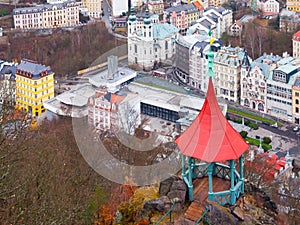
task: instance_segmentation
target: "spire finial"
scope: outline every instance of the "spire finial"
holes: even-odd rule
[[[207,75],[209,78],[214,77],[217,75],[213,72],[213,66],[214,52],[213,54],[212,49],[211,47],[214,42],[214,38],[212,38],[212,32],[213,31],[209,30],[208,34],[210,37],[210,49],[208,53],[206,54],[208,58],[208,70]]]

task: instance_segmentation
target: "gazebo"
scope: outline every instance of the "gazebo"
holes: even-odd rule
[[[243,153],[248,149],[248,145],[236,130],[230,124],[224,116],[218,104],[215,93],[212,78],[215,75],[213,71],[213,53],[211,50],[207,53],[208,59],[208,69],[209,83],[205,101],[201,110],[197,117],[192,123],[176,140],[178,146],[182,155],[182,178],[187,185],[189,192],[189,200],[194,201],[194,194],[193,179],[204,177],[208,177],[208,200],[214,201],[222,205],[229,204],[234,205],[240,194],[244,193],[243,162]],[[213,177],[230,180],[230,189],[219,192],[213,192]],[[238,159],[239,163],[239,173],[236,169],[234,161]]]

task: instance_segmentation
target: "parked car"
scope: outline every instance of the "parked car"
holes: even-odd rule
[[[299,127],[297,126],[293,128],[294,133],[295,132],[298,132],[299,131]]]

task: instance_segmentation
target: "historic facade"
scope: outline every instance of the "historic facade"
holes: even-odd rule
[[[9,102],[14,104],[16,100],[16,81],[15,83],[16,77],[15,78],[16,69],[16,65],[13,63],[5,62],[0,60],[0,105],[6,102]]]
[[[292,32],[296,31],[300,29],[300,12],[288,11],[290,10],[283,9],[280,13],[279,30],[283,32]]]
[[[265,15],[275,15],[279,14],[279,2],[278,2],[275,0],[258,0],[257,3],[257,9],[258,9]]]
[[[200,15],[200,12],[197,7],[193,4],[183,4],[185,5],[180,5],[172,7],[165,9],[164,13],[163,20],[164,23],[169,22],[173,25],[180,29],[180,34],[185,34],[190,25],[198,19]]]
[[[293,113],[292,106],[292,87],[294,84],[296,78],[300,76],[300,72],[298,72],[298,66],[293,65],[291,62],[280,66],[273,70],[270,74],[267,81],[267,113],[273,116],[283,120],[292,122],[293,118],[292,111]]]
[[[241,99],[240,103],[241,105],[260,112],[267,113],[267,81],[270,71],[276,67],[276,63],[282,58],[276,55],[276,56],[264,54],[264,55],[260,57],[251,63],[247,63],[246,59],[242,64],[241,73]]]
[[[178,33],[179,29],[171,24],[167,23],[161,24],[152,22],[148,15],[144,18],[144,22],[142,27],[138,30],[138,22],[135,15],[131,14],[128,21],[128,64],[132,66],[137,66],[143,69],[150,69],[156,64],[161,63],[165,63],[172,60],[171,59],[175,53],[174,48],[174,43]]]
[[[292,40],[293,56],[295,58],[300,58],[300,30],[294,34]]]
[[[232,25],[233,17],[232,10],[226,9],[223,7],[210,7],[206,9],[205,10],[198,20],[188,29],[187,34],[199,34],[212,32],[213,37],[216,38],[220,39],[223,33],[226,32],[228,28]]]
[[[88,15],[93,18],[101,18],[102,14],[102,6],[101,2],[103,1],[95,0],[82,0],[82,6],[87,9]]]
[[[297,0],[286,0],[286,6],[287,10],[293,11],[296,12],[300,12],[300,2]]]
[[[300,78],[296,78],[292,88],[292,110],[293,122],[297,124],[300,124]]]
[[[29,113],[34,116],[38,116],[45,111],[43,104],[46,101],[54,97],[54,74],[50,68],[30,61],[23,60],[17,67],[16,74],[16,105],[18,108],[26,110]]]
[[[164,11],[164,4],[163,0],[149,0],[148,3],[149,14],[150,13],[155,14],[162,15]]]
[[[14,26],[17,29],[40,29],[45,28],[66,27],[75,26],[79,24],[79,4],[75,0],[71,0],[66,2],[55,4],[43,5],[39,5],[34,7],[22,8],[17,8],[13,10],[13,14]]]
[[[215,87],[217,96],[229,101],[240,103],[240,93],[241,89],[240,85],[241,73],[241,66],[244,59],[246,53],[243,49],[236,47],[237,48],[227,47],[222,47],[215,55],[214,61],[215,67],[215,72],[216,76],[214,79],[215,83]],[[251,60],[247,55],[248,61],[252,61]]]
[[[89,123],[94,125],[93,126],[98,130],[103,130],[101,131],[108,130],[113,128],[117,128],[118,124],[118,107],[124,98],[124,96],[120,96],[116,94],[108,92],[106,88],[104,87],[103,87],[96,90],[96,93],[94,97],[89,98],[88,103],[88,119]]]

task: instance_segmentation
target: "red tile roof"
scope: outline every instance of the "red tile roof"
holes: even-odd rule
[[[300,37],[300,30],[294,34],[293,37]]]

